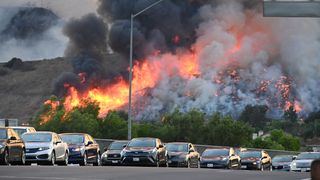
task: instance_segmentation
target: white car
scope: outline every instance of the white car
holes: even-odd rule
[[[24,133],[22,136],[23,141],[25,142],[26,154],[26,164],[36,163],[39,164],[45,164],[52,165],[56,164],[61,165],[67,165],[68,163],[69,153],[68,144],[63,141],[59,135],[53,132],[42,131],[38,131],[36,132],[28,133]]]
[[[34,127],[20,126],[13,126],[9,127],[12,128],[21,138],[22,134],[29,132],[36,132],[35,128]]]
[[[311,169],[311,164],[314,160],[319,159],[320,159],[320,152],[302,152],[304,153],[300,153],[295,160],[294,159],[290,165],[290,171],[303,172],[309,172]]]

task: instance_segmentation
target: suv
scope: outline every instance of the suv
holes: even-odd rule
[[[24,165],[25,163],[25,145],[19,135],[11,128],[0,128],[0,162],[2,165],[17,164]]]
[[[193,167],[198,168],[199,164],[200,155],[199,154],[196,150],[194,146],[191,143],[177,142],[166,143],[166,148],[168,152],[168,166],[171,167]]]
[[[150,165],[159,167],[160,166],[167,166],[167,153],[166,149],[159,138],[133,138],[122,151],[121,154],[121,160],[122,164],[127,165]]]
[[[239,169],[241,166],[241,164],[239,156],[235,154],[235,152],[233,148],[208,148],[202,153],[202,157],[200,159],[200,167],[203,168],[225,168],[230,169],[234,168]]]
[[[244,152],[240,152],[241,162],[241,168],[244,169],[255,169],[259,170],[264,171],[265,169],[272,170],[272,167],[271,158],[267,152],[265,151],[242,151]]]
[[[101,164],[100,155],[100,151],[99,144],[97,144],[95,140],[89,134],[81,133],[64,133],[59,135],[61,137],[63,141],[67,143],[69,148],[69,163],[80,164],[81,166],[85,166],[89,163],[91,163],[95,166],[99,166]]]
[[[26,148],[26,164],[36,163],[41,164],[46,164],[53,165],[57,163],[59,165],[67,165],[68,163],[68,156],[69,152],[67,143],[63,142],[58,134],[57,134],[53,132],[41,131],[36,131],[38,132],[29,133],[25,133],[22,135],[22,139],[24,140]]]
[[[104,149],[106,150],[102,155],[102,165],[120,165],[121,156],[121,152],[126,145],[127,145],[128,141],[114,141],[108,146],[109,147]]]
[[[23,136],[21,135],[27,132],[36,132],[35,128],[33,127],[19,126],[13,126],[9,127],[11,128],[19,134],[19,136]]]

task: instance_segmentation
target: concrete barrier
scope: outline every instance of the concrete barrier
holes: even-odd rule
[[[300,153],[301,152],[293,151],[285,151],[279,150],[267,149],[263,149],[264,150],[268,152],[271,157],[273,157],[277,155],[296,155]],[[99,145],[101,150],[104,151],[104,148],[109,146],[115,140],[111,139],[95,139],[96,141]],[[201,145],[195,144],[195,146],[200,154],[207,148],[219,148],[226,147],[228,146],[223,146],[205,145]],[[262,150],[262,149],[250,148],[245,148],[248,150]]]

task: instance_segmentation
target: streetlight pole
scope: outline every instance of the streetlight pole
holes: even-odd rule
[[[135,14],[131,14],[130,24],[131,22],[130,29],[130,62],[129,79],[129,92],[128,109],[128,140],[131,140],[132,136],[132,116],[131,118],[132,111],[131,107],[132,91],[132,79],[133,57],[133,22],[134,18],[138,16],[139,15],[144,12],[163,1],[164,0],[160,0],[156,2],[147,7],[139,12]]]

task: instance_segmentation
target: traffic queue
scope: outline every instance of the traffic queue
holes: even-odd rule
[[[298,156],[288,155],[279,155],[272,158],[265,150],[250,150],[243,148],[221,147],[207,148],[200,154],[192,143],[188,142],[174,142],[164,143],[158,138],[153,138],[149,137],[143,138],[135,138],[129,141],[114,141],[102,151],[93,137],[85,133],[65,133],[59,134],[47,131],[36,131],[31,127],[0,127],[0,163],[3,165],[30,165],[34,163],[38,165],[57,165],[66,166],[69,164],[77,164],[84,166],[91,164],[94,166],[116,166],[129,166],[133,165],[163,167],[209,168],[240,169],[268,171],[274,170],[287,171],[310,171],[311,165],[313,161],[320,158],[320,152],[302,152]],[[18,133],[14,128],[19,129]]]

